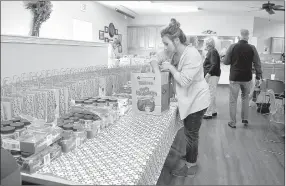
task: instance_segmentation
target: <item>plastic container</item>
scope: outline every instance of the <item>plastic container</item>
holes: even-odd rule
[[[73,124],[74,122],[74,120],[72,120],[69,118],[68,120],[64,120],[64,124]]]
[[[62,126],[63,130],[63,134],[61,135],[63,135],[63,139],[69,139],[73,134],[73,124],[66,124]]]
[[[118,102],[116,98],[110,98],[109,101],[109,107],[111,110],[112,116],[113,114],[113,122],[119,119],[118,110]]]
[[[71,151],[76,148],[76,139],[73,135],[71,138],[61,140],[59,144],[60,144],[61,148],[63,153],[67,153]]]
[[[98,107],[106,107],[107,105],[106,100],[102,99],[98,99],[96,102]]]
[[[83,102],[85,103],[83,104],[89,105],[93,104],[93,101],[88,100]]]
[[[79,118],[77,117],[70,117],[70,120],[74,120],[72,121],[77,122],[79,121]]]
[[[12,125],[13,121],[9,120],[7,121],[1,121],[1,127],[11,126],[10,125],[11,123]]]
[[[15,135],[14,133],[16,129],[14,128],[16,127],[7,126],[5,127],[1,127],[1,138],[15,139]]]
[[[20,122],[23,123],[26,128],[29,128],[27,127],[31,125],[31,122],[25,119],[21,119]]]
[[[12,156],[16,159],[17,162],[19,158],[20,160],[21,156],[21,151],[19,151],[11,150],[10,152]]]
[[[19,138],[21,135],[22,137],[22,135],[26,130],[24,123],[18,122],[10,124],[10,126],[15,127],[15,139]]]
[[[84,116],[84,114],[76,113],[75,112],[74,117],[76,117],[80,119],[82,119]]]
[[[80,146],[81,145],[86,141],[87,137],[86,132],[83,127],[79,126],[74,126],[73,129],[73,135],[75,136],[76,140],[76,147]]]
[[[82,103],[83,105],[85,100],[81,99],[79,100],[75,100],[75,103],[76,105],[79,104],[81,105]]]
[[[19,121],[23,118],[19,117],[16,117],[10,120],[14,123],[17,122],[21,122]]]

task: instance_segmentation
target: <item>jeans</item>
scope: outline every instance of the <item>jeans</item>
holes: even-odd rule
[[[184,131],[186,139],[187,144],[186,145],[186,161],[190,163],[194,163],[197,161],[198,151],[198,150],[199,130],[201,126],[202,120],[205,113],[206,109],[193,113],[187,116],[188,117],[184,119]]]
[[[212,116],[212,114],[217,112],[216,109],[216,91],[219,80],[220,77],[218,76],[210,76],[207,80],[208,86],[209,84],[210,95],[211,97],[210,104],[205,114],[205,115],[210,116]]]
[[[230,89],[229,102],[230,118],[232,123],[235,124],[236,124],[236,117],[237,105],[237,101],[239,90],[241,90],[241,97],[242,101],[241,112],[241,119],[244,120],[248,120],[249,110],[249,98],[251,83],[251,81],[247,82],[230,81],[230,86],[229,84]]]

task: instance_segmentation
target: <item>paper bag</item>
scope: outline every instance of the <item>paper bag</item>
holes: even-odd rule
[[[170,83],[169,72],[162,72],[160,73],[131,73],[132,95],[132,108],[134,112],[141,113],[156,115],[161,115],[165,111],[169,110],[170,100]]]

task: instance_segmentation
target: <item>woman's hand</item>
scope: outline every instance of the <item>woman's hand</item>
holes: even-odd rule
[[[173,66],[172,67],[171,63],[167,62],[163,62],[161,66],[160,67],[161,71],[170,71],[170,70]]]

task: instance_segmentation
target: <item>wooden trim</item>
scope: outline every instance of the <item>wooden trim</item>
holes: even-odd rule
[[[98,47],[108,47],[108,43],[81,41],[73,40],[57,39],[49,38],[45,38],[29,36],[8,35],[1,35],[1,43],[19,43],[30,44],[49,45],[60,45],[75,46],[79,46]]]

